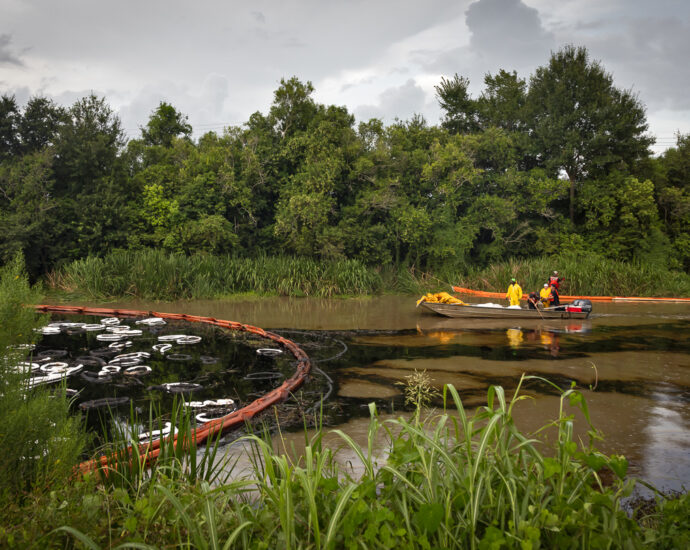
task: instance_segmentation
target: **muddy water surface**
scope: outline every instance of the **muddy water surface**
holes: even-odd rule
[[[566,389],[573,381],[584,390],[594,424],[606,437],[598,446],[606,452],[626,455],[631,464],[630,472],[660,487],[677,490],[690,485],[690,306],[683,304],[595,304],[591,318],[584,321],[498,320],[458,320],[442,318],[415,308],[415,297],[388,296],[362,299],[334,300],[279,298],[167,303],[133,302],[97,305],[209,316],[251,324],[282,333],[300,344],[330,380],[327,420],[361,442],[366,439],[368,403],[374,401],[383,415],[398,415],[404,408],[401,382],[416,370],[426,370],[437,386],[453,383],[469,407],[484,404],[488,385],[501,384],[510,396],[523,373],[541,376]],[[558,393],[547,384],[531,380],[522,390],[535,398],[520,403],[517,408],[518,423],[526,430],[536,430],[558,414]],[[580,418],[576,425],[584,438],[587,426]]]

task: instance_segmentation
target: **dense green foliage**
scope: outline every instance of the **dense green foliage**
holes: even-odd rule
[[[27,346],[36,339],[33,329],[45,323],[45,318],[36,314],[33,309],[25,306],[36,302],[40,294],[29,286],[21,255],[20,253],[7,265],[0,269],[0,509],[13,502],[21,502],[25,491],[34,489],[39,491],[48,489],[54,483],[62,484],[71,475],[72,469],[84,447],[85,438],[78,421],[69,414],[69,402],[59,389],[51,394],[46,390],[27,391],[26,382],[29,376],[27,368],[19,366],[30,355]]]
[[[186,116],[162,101],[142,130],[141,138],[125,142],[120,122],[103,99],[90,95],[66,109],[38,96],[21,109],[12,96],[3,96],[0,105],[0,254],[4,260],[23,250],[31,277],[39,277],[64,264],[91,256],[101,257],[117,249],[139,250],[150,248],[182,254],[201,252],[247,258],[290,255],[315,260],[357,260],[368,266],[429,270],[483,266],[503,260],[522,259],[568,251],[593,252],[613,260],[653,264],[663,269],[690,270],[690,137],[679,135],[677,145],[657,158],[650,157],[644,108],[636,96],[615,87],[612,77],[581,48],[565,47],[527,79],[503,70],[485,77],[485,90],[475,99],[468,92],[469,80],[460,76],[442,80],[436,91],[445,116],[440,126],[431,126],[419,116],[385,126],[377,118],[357,124],[345,107],[315,103],[312,85],[293,78],[282,80],[267,113],[255,112],[242,127],[229,127],[220,135],[210,131],[194,142]]]

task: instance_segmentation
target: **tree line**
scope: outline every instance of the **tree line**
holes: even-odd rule
[[[581,47],[568,46],[556,52],[527,79],[505,70],[485,75],[483,92],[476,98],[469,93],[469,79],[459,75],[444,79],[435,87],[444,118],[434,126],[419,115],[387,125],[377,118],[357,123],[346,107],[316,103],[312,84],[295,78],[282,79],[267,113],[255,112],[245,124],[193,138],[188,118],[171,105],[161,101],[136,139],[126,140],[120,121],[104,98],[89,95],[66,108],[38,95],[21,108],[11,94],[0,97],[0,254],[5,261],[23,250],[31,276],[38,277],[65,263],[119,249],[157,249],[188,254],[201,252],[246,257],[288,255],[320,259],[358,259],[368,265],[412,266],[430,270],[565,252],[598,255],[617,260],[647,262],[690,271],[690,135],[677,135],[677,146],[653,158],[644,105],[632,92],[615,87],[612,76]]]

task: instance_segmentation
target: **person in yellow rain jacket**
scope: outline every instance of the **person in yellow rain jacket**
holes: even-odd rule
[[[510,300],[510,305],[512,306],[521,304],[519,303],[523,293],[521,288],[517,282],[515,278],[512,278],[505,297]]]
[[[549,306],[551,301],[552,301],[551,288],[550,290],[549,284],[544,284],[544,286],[540,291],[540,298],[545,308]]]

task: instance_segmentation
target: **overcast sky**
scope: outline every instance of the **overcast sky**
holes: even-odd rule
[[[14,94],[22,105],[31,95],[46,95],[65,107],[92,91],[104,97],[121,118],[128,137],[136,137],[160,101],[166,101],[188,116],[197,136],[209,130],[221,131],[224,126],[244,124],[253,111],[267,112],[280,79],[294,76],[313,83],[317,102],[347,106],[360,120],[378,116],[388,123],[422,113],[430,124],[438,124],[441,115],[433,86],[456,73],[470,78],[473,95],[481,93],[484,74],[503,68],[528,78],[536,67],[547,63],[551,52],[567,44],[587,47],[592,58],[601,62],[619,88],[632,89],[646,106],[651,134],[657,138],[656,152],[675,144],[674,132],[690,133],[690,0],[200,0],[196,2],[172,0],[0,0],[0,93]]]

